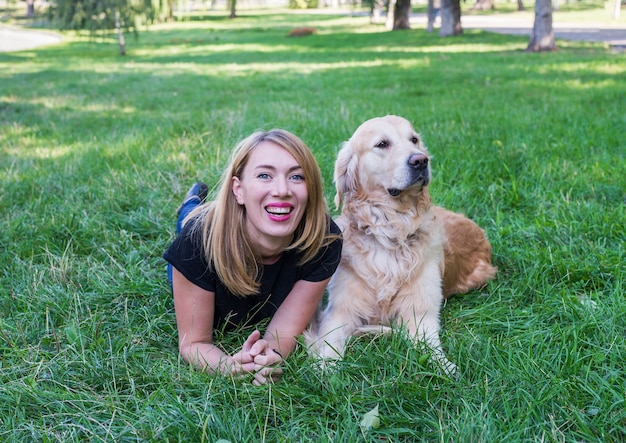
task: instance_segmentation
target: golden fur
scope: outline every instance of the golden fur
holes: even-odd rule
[[[439,314],[444,297],[482,286],[495,275],[496,270],[491,264],[491,248],[483,232],[475,223],[461,215],[433,206],[428,190],[431,174],[428,151],[409,121],[397,116],[388,116],[365,121],[338,153],[334,175],[337,192],[335,202],[338,206],[343,202],[341,214],[336,221],[343,231],[342,260],[328,287],[329,297],[328,304],[321,314],[316,329],[310,332],[311,350],[323,359],[342,358],[347,338],[359,332],[394,323],[401,324],[413,340],[425,340],[433,350],[435,359],[448,371],[454,371],[454,365],[445,358],[439,342]]]

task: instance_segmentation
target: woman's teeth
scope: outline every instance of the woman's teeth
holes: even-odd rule
[[[267,206],[266,211],[273,214],[279,214],[277,215],[287,214],[291,212],[293,208],[287,207],[268,207]]]

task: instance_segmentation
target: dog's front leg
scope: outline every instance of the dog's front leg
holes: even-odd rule
[[[432,352],[432,359],[449,375],[454,375],[457,369],[455,364],[448,360],[441,346],[439,331],[440,328],[438,314],[434,315],[427,313],[422,316],[422,320],[415,326],[407,323],[407,328],[411,338],[416,347],[425,342]]]
[[[331,304],[323,311],[317,334],[316,341],[312,346],[312,350],[315,355],[323,361],[336,360],[343,358],[347,339],[354,333],[356,327],[352,318],[348,313],[338,309],[334,309]]]
[[[399,314],[403,324],[416,347],[418,347],[420,342],[425,342],[431,350],[433,360],[449,375],[453,375],[456,371],[456,366],[446,358],[446,356],[442,349],[439,335],[440,329],[440,320],[439,316],[443,297],[440,284],[434,281],[413,289],[419,291],[437,291],[436,297],[409,297],[408,300],[419,300],[419,302],[411,303],[402,310]],[[426,303],[425,300],[430,300],[430,303]]]

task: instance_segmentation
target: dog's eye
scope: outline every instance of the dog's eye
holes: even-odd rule
[[[389,145],[387,141],[383,140],[381,141],[375,145],[376,148],[380,148],[383,149],[388,147]]]
[[[414,144],[418,144],[419,140],[419,138],[414,136],[412,139],[412,143]]]

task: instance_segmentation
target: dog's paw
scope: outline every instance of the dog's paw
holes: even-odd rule
[[[438,364],[447,376],[453,378],[457,378],[458,376],[458,369],[456,365],[450,361],[445,358],[442,359],[444,360],[438,360],[437,362]]]
[[[424,361],[429,357],[434,364],[447,376],[451,378],[456,378],[458,373],[458,369],[456,365],[448,359],[442,351],[435,350],[431,353],[425,354],[420,360],[420,364],[423,357]]]
[[[314,365],[318,371],[326,375],[330,375],[335,373],[339,371],[340,364],[339,364],[341,360],[338,358],[319,358],[315,360]]]

